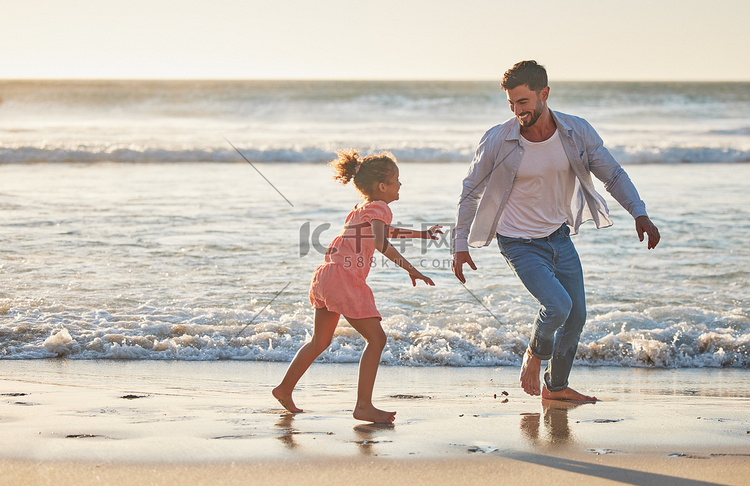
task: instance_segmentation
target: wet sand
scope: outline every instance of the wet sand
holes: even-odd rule
[[[737,369],[661,370],[575,367],[571,384],[600,398],[599,403],[579,405],[525,396],[516,383],[519,368],[431,368],[381,367],[375,391],[376,406],[398,412],[394,426],[367,425],[350,418],[356,391],[356,364],[315,364],[296,390],[295,401],[307,412],[295,415],[286,414],[269,394],[286,369],[286,363],[32,360],[4,361],[0,384],[0,484],[118,484],[139,481],[155,484],[248,484],[284,484],[303,481],[307,484],[394,484],[458,484],[470,481],[538,481],[554,479],[556,484],[605,484],[609,481],[630,484],[745,484],[750,471],[750,371]]]

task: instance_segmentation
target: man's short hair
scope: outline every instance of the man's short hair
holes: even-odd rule
[[[515,64],[512,68],[506,71],[503,77],[501,85],[502,89],[506,91],[510,90],[522,85],[527,85],[533,91],[539,91],[548,86],[548,79],[546,71],[544,67],[533,60],[526,60]]]

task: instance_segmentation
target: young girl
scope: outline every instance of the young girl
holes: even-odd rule
[[[418,279],[433,287],[433,281],[418,271],[389,243],[387,237],[437,239],[436,234],[442,233],[438,224],[425,231],[414,231],[389,227],[392,217],[388,204],[399,199],[399,171],[393,156],[387,152],[362,158],[356,149],[338,151],[338,158],[330,163],[334,169],[334,179],[345,185],[351,180],[364,199],[348,214],[343,230],[331,243],[326,253],[324,263],[314,271],[309,296],[315,311],[313,338],[299,350],[290,365],[281,383],[271,393],[291,413],[303,412],[294,404],[292,393],[298,381],[314,361],[330,344],[341,315],[362,335],[366,342],[359,366],[357,401],[353,414],[355,419],[379,423],[392,423],[396,412],[387,412],[374,407],[372,403],[373,388],[382,352],[386,343],[386,336],[380,324],[381,317],[375,305],[374,296],[366,281],[375,249],[409,273],[414,286]]]

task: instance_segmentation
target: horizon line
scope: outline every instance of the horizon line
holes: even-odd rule
[[[355,78],[319,77],[107,77],[19,77],[10,77],[0,76],[0,82],[5,81],[130,81],[161,81],[176,82],[181,81],[190,82],[201,81],[214,82],[223,81],[232,82],[257,81],[302,82],[306,81],[319,82],[465,82],[469,83],[476,82],[500,82],[502,76],[495,78],[424,78],[420,77],[410,78],[367,78],[359,77]],[[635,78],[629,79],[591,79],[569,78],[557,78],[549,83],[563,82],[598,83],[608,82],[615,83],[749,83],[749,79],[658,79]]]

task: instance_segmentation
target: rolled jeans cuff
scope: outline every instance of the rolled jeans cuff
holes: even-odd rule
[[[538,358],[542,361],[546,361],[552,358],[552,353],[548,354],[545,354],[539,353],[535,351],[530,347],[528,349],[534,357]]]

